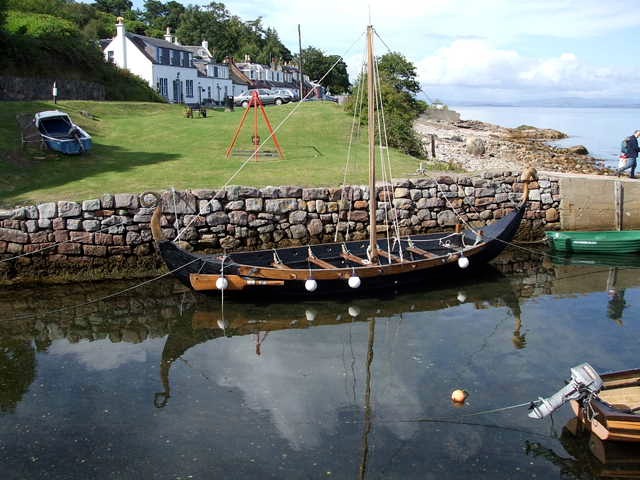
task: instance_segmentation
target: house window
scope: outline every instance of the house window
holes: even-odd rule
[[[158,84],[159,88],[159,92],[163,97],[168,98],[168,79],[166,78],[159,78]]]
[[[189,97],[193,97],[193,80],[186,80],[186,86],[185,84],[186,90],[186,96]]]
[[[110,51],[112,50],[108,51],[107,52],[107,61],[110,63],[115,63],[114,55],[114,51]]]
[[[181,52],[173,50],[171,50],[171,65],[178,66],[180,65],[180,54]]]
[[[212,75],[216,78],[217,78],[219,73],[218,68],[217,66],[214,66],[213,69],[214,74]]]
[[[190,66],[189,53],[185,52],[183,52],[182,62],[182,66],[184,67],[188,67]]]
[[[210,101],[211,99],[211,88],[209,85],[207,88],[207,97]]]

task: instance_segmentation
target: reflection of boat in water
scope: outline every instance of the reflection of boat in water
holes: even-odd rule
[[[544,446],[538,442],[527,442],[526,447],[527,454],[545,459],[559,467],[563,477],[583,480],[590,479],[613,478],[640,478],[640,443],[603,441],[594,435],[579,429],[577,418],[570,420],[564,428],[559,439],[563,447],[569,455],[569,457],[558,454],[552,449]]]
[[[493,282],[477,284],[470,283],[462,288],[443,288],[433,295],[433,291],[407,294],[389,298],[361,298],[350,301],[321,302],[279,303],[269,305],[225,302],[223,312],[218,301],[207,297],[199,297],[196,307],[190,312],[185,313],[184,320],[173,326],[171,332],[167,337],[162,354],[160,373],[164,391],[156,394],[155,405],[162,408],[168,401],[171,391],[169,373],[174,362],[182,357],[190,348],[217,338],[250,335],[255,335],[255,354],[262,354],[262,343],[269,332],[285,330],[303,329],[324,325],[335,325],[356,321],[361,322],[408,313],[441,310],[454,307],[464,303],[472,303],[477,310],[492,307],[507,307],[515,318],[515,325],[513,341],[515,348],[524,348],[526,344],[525,335],[521,330],[520,308],[518,298],[507,279],[499,278]]]
[[[635,254],[621,255],[604,254],[582,253],[562,253],[554,252],[551,256],[552,262],[557,265],[591,266],[614,267],[640,268],[640,255]]]

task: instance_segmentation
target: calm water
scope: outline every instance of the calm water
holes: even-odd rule
[[[632,134],[636,129],[640,129],[640,109],[634,108],[583,108],[517,107],[476,106],[472,107],[452,107],[461,114],[461,118],[468,120],[478,120],[509,127],[516,127],[523,124],[535,126],[541,128],[554,128],[567,134],[571,137],[556,143],[560,146],[566,147],[580,144],[586,146],[592,156],[605,160],[606,165],[613,166],[617,164],[617,157],[620,152],[620,145],[623,138]]]
[[[501,258],[496,269],[468,284],[402,294],[395,298],[265,305],[225,304],[223,314],[219,301],[181,291],[171,279],[107,301],[57,313],[52,309],[83,303],[126,287],[130,283],[0,291],[0,479],[255,478],[425,479],[596,478],[603,467],[588,453],[586,442],[561,433],[571,414],[567,406],[545,421],[529,420],[526,408],[474,415],[470,414],[530,401],[562,388],[572,366],[587,361],[602,371],[637,366],[640,331],[640,276],[634,268],[593,265],[558,265],[523,256]],[[448,396],[457,387],[471,392],[467,406],[454,407]],[[15,318],[39,312],[38,318]]]

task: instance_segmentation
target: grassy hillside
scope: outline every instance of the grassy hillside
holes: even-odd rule
[[[219,188],[236,172],[248,155],[225,158],[225,153],[244,112],[243,108],[228,112],[210,110],[207,118],[184,119],[182,106],[152,103],[62,101],[55,105],[45,102],[0,102],[0,205],[9,206],[61,199],[78,200],[94,198],[104,193],[138,192],[171,188]],[[292,184],[307,186],[326,186],[339,184],[343,179],[352,118],[334,103],[303,103],[276,133],[286,155],[285,159],[262,158],[251,162],[229,183],[256,186]],[[73,119],[93,136],[94,148],[88,155],[66,157],[32,147],[24,150],[20,146],[16,116],[54,108],[67,111]],[[363,184],[367,182],[367,147],[365,137],[355,139],[347,182]],[[414,159],[390,149],[394,176],[404,176],[416,170],[418,162]],[[274,129],[294,109],[297,104],[266,107]],[[238,149],[250,149],[254,117],[250,114],[238,140]],[[96,118],[81,116],[81,111],[91,112]],[[264,128],[259,135],[264,139],[269,136]]]

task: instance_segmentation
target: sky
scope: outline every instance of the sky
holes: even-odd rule
[[[628,99],[637,104],[640,99],[640,70],[635,49],[640,40],[640,0],[521,0],[323,0],[319,2],[293,2],[289,0],[231,0],[224,3],[231,13],[247,20],[262,16],[263,24],[277,29],[283,43],[294,53],[298,50],[297,25],[301,26],[303,47],[312,46],[344,57],[351,76],[357,75],[363,62],[364,31],[370,20],[382,42],[375,47],[377,56],[390,51],[400,52],[415,65],[422,88],[428,99],[438,98],[449,104],[464,102],[501,103],[554,98],[579,98],[599,101]],[[210,0],[179,0],[185,4],[206,5]],[[134,7],[141,8],[144,0],[134,0]]]

